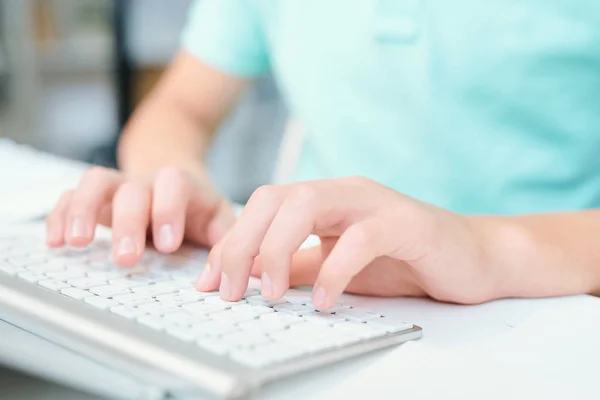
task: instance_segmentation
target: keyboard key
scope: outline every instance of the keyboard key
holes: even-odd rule
[[[196,341],[197,346],[208,352],[218,355],[225,355],[232,350],[231,348],[218,339],[212,338],[203,337]]]
[[[63,289],[69,288],[71,286],[63,282],[54,279],[50,279],[48,280],[43,280],[38,282],[38,285],[53,291],[59,291]]]
[[[115,306],[118,305],[118,302],[112,299],[109,299],[97,296],[92,296],[94,297],[87,297],[83,300],[88,304],[91,305],[97,308],[105,310]]]
[[[63,270],[64,271],[50,272],[46,274],[49,278],[60,281],[66,281],[70,279],[85,277],[85,273],[81,270],[76,272]]]
[[[210,317],[206,316],[201,316],[193,315],[184,311],[180,311],[173,313],[164,314],[164,318],[174,325],[189,326],[196,324],[202,321],[208,321]]]
[[[286,327],[297,323],[301,323],[305,321],[302,318],[294,315],[283,313],[276,312],[262,315],[257,319],[264,325],[267,326],[271,325],[274,328]]]
[[[140,280],[135,280],[129,279],[126,277],[122,277],[119,275],[116,276],[114,280],[111,276],[111,278],[107,278],[109,279],[109,284],[113,286],[116,286],[124,288],[130,288],[147,285],[147,283]]]
[[[313,323],[319,323],[329,325],[347,320],[345,318],[339,315],[325,312],[319,312],[315,314],[307,315],[303,317],[305,321]]]
[[[31,264],[25,266],[26,269],[32,272],[40,273],[59,272],[64,272],[65,270],[65,266],[60,263],[51,263],[49,264],[35,264],[31,265]]]
[[[218,321],[229,322],[234,323],[252,320],[258,317],[251,312],[237,312],[230,310],[223,310],[223,311],[211,313],[210,316],[213,320]]]
[[[344,311],[350,309],[351,307],[347,305],[341,303],[337,303],[337,304],[330,308],[326,310],[318,310],[321,311],[332,313],[336,313]]]
[[[235,332],[241,329],[233,323],[228,322],[224,321],[214,321],[203,321],[192,325],[192,328],[196,333],[198,337],[207,337],[218,336],[229,333]]]
[[[345,318],[352,321],[359,322],[365,322],[371,320],[379,319],[382,317],[380,314],[372,312],[368,310],[360,308],[351,308],[349,309],[343,310],[336,312],[336,314]]]
[[[304,315],[313,314],[317,312],[317,310],[310,306],[300,304],[286,303],[284,304],[280,304],[273,307],[276,311],[295,315],[300,316]]]
[[[146,312],[136,307],[126,306],[121,305],[113,307],[110,310],[111,312],[120,316],[130,319],[135,319],[143,315],[146,315]]]
[[[396,333],[411,329],[415,326],[412,324],[405,322],[397,322],[391,321],[387,318],[380,318],[378,319],[371,320],[367,322],[367,325],[375,328],[380,329],[389,333]]]
[[[16,275],[20,272],[23,272],[23,268],[17,266],[11,265],[2,261],[0,261],[0,271],[5,273],[9,275]]]
[[[25,272],[21,272],[17,274],[18,277],[31,283],[38,283],[39,281],[46,280],[48,279],[46,275],[43,273],[39,273],[27,271]]]
[[[125,277],[125,272],[120,270],[114,270],[98,271],[85,269],[88,278],[97,279],[107,281],[114,280]]]
[[[197,334],[192,328],[183,326],[171,326],[166,329],[166,333],[180,340],[187,342],[191,342],[195,340],[197,336]]]
[[[253,295],[246,298],[245,299],[248,303],[256,305],[259,305],[272,307],[276,305],[282,304],[286,304],[287,302],[286,301],[282,299],[271,301],[268,300],[261,295]]]
[[[83,299],[87,297],[93,296],[93,294],[87,291],[81,289],[75,288],[69,288],[61,290],[61,294],[79,300]]]
[[[67,281],[67,283],[77,288],[82,289],[89,289],[94,287],[106,285],[107,283],[106,281],[101,279],[87,278],[78,278],[76,279],[72,279]]]
[[[203,296],[201,294],[193,293],[184,294],[180,293],[174,293],[170,294],[158,296],[155,298],[160,302],[166,304],[177,305],[181,305],[185,304],[198,302],[198,301],[203,299]]]
[[[260,292],[258,289],[252,288],[247,288],[246,292],[245,293],[242,297],[245,298],[252,296],[255,296],[260,294]]]
[[[235,305],[240,305],[248,303],[244,300],[242,300],[234,302],[227,301],[218,296],[210,296],[205,299],[206,304],[216,304],[223,305],[229,307]]]
[[[221,337],[222,342],[228,347],[239,348],[247,348],[257,346],[271,342],[270,338],[264,334],[255,332],[242,332],[238,331],[233,333],[225,334]]]
[[[283,299],[289,303],[298,304],[305,304],[312,305],[312,297],[311,299],[312,293],[310,292],[306,292],[295,290],[290,290],[284,295]]]
[[[246,312],[251,314],[255,316],[259,316],[268,313],[276,312],[272,308],[264,306],[247,304],[242,304],[240,305],[235,305],[231,307],[231,311],[237,313]]]
[[[132,306],[138,306],[144,304],[157,302],[153,297],[145,296],[134,293],[130,294],[115,296],[114,299],[118,301],[120,304]]]
[[[179,307],[168,304],[160,303],[156,301],[151,303],[141,304],[137,307],[143,310],[149,314],[156,315],[161,315],[167,313],[182,310]]]
[[[377,327],[372,325],[368,325],[364,323],[359,323],[351,321],[346,321],[333,325],[333,329],[345,334],[349,336],[358,337],[366,339],[385,335],[385,331],[377,328]]]
[[[257,332],[263,334],[268,334],[268,333],[286,329],[286,324],[273,324],[265,323],[259,319],[255,319],[248,321],[239,323],[238,328],[244,332],[250,332],[252,333]]]
[[[120,287],[111,285],[106,285],[104,286],[99,286],[89,289],[90,292],[102,297],[112,297],[116,296],[121,295],[131,294],[131,291],[127,288]]]
[[[207,303],[205,302],[186,304],[181,307],[187,311],[195,315],[208,315],[214,312],[222,311],[228,307],[222,304],[215,304],[217,303],[211,304]]]
[[[162,317],[151,315],[145,315],[147,316],[142,316],[137,319],[137,321],[141,324],[149,327],[156,330],[161,330],[165,329],[168,325],[168,321],[165,321]]]
[[[184,295],[187,294],[198,295],[199,297],[204,299],[208,297],[217,296],[220,294],[218,291],[208,292],[203,292],[199,291],[195,288],[188,288],[184,289],[180,289],[177,293]]]
[[[134,293],[146,296],[150,296],[153,297],[165,294],[173,293],[178,291],[179,289],[167,283],[161,283],[153,285],[136,287],[131,289]]]

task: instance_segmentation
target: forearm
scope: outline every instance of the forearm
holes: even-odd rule
[[[188,111],[170,99],[155,95],[148,98],[135,113],[124,131],[118,148],[119,165],[122,170],[129,173],[151,173],[162,167],[169,166],[176,166],[195,174],[204,174],[203,158],[209,144],[211,133]]]
[[[494,297],[540,297],[579,294],[583,293],[596,294],[600,291],[600,247],[598,243],[600,236],[600,209],[569,213],[545,214],[510,217],[474,217],[474,222],[483,233],[486,262],[494,272],[496,282],[495,287],[496,293]]]

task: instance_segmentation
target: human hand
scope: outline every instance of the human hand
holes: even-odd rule
[[[47,242],[50,247],[59,247],[67,244],[78,247],[86,246],[92,242],[97,224],[112,227],[114,262],[122,266],[134,266],[141,258],[144,252],[148,231],[152,236],[154,245],[160,252],[169,253],[178,249],[184,239],[203,245],[210,246],[216,244],[234,222],[235,216],[232,206],[212,188],[207,178],[195,176],[174,167],[168,167],[148,176],[130,176],[116,170],[94,167],[84,174],[77,188],[64,193],[47,219]]]
[[[343,291],[380,296],[428,296],[444,301],[463,303],[477,303],[489,300],[494,296],[495,272],[485,260],[484,235],[470,218],[452,213],[412,199],[365,178],[344,178],[262,187],[254,193],[234,226],[211,251],[208,264],[199,278],[197,287],[205,292],[220,289],[223,299],[238,301],[246,289],[250,275],[262,277],[262,295],[269,299],[277,299],[283,296],[289,285],[314,285],[312,300],[317,309],[331,308]],[[318,235],[322,241],[319,247],[297,251],[310,234]]]

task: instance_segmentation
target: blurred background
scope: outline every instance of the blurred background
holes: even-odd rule
[[[191,0],[0,0],[0,136],[62,156],[100,165],[115,166],[115,146],[121,129],[136,105],[153,86],[178,48],[180,33],[186,21],[186,13]],[[209,155],[209,166],[217,183],[223,191],[235,201],[244,202],[256,187],[271,180],[287,116],[285,108],[270,77],[266,77],[248,93],[221,129]]]

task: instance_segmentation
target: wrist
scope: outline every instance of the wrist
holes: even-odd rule
[[[532,262],[535,246],[531,233],[524,227],[508,218],[496,217],[474,217],[473,222],[479,238],[481,253],[481,267],[485,269],[490,280],[490,294],[491,300],[512,297],[531,297],[535,295],[532,287],[528,287],[527,268]]]

